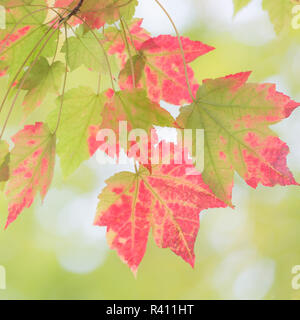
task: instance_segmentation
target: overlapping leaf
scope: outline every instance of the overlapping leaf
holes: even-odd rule
[[[275,32],[279,35],[282,31],[290,29],[292,18],[292,9],[295,4],[299,3],[298,0],[262,0],[262,8],[267,11],[271,21],[274,26]],[[250,0],[234,0],[235,14],[239,11],[252,1]]]
[[[27,92],[25,96],[23,104],[24,104],[26,114],[34,110],[38,106],[39,106],[44,99],[48,93],[53,93],[58,94],[61,84],[62,77],[65,71],[65,67],[63,63],[59,61],[54,62],[50,65],[47,59],[42,56],[34,66],[31,71],[26,78],[22,87],[22,89],[26,90]]]
[[[107,226],[107,239],[111,248],[115,250],[124,262],[128,264],[132,271],[136,273],[139,265],[145,253],[149,233],[151,228],[157,246],[161,248],[169,248],[176,254],[181,257],[193,267],[195,259],[194,244],[199,228],[199,215],[200,211],[208,208],[225,207],[224,203],[217,199],[202,180],[201,175],[186,175],[186,171],[191,166],[170,164],[154,166],[151,176],[143,166],[136,174],[129,172],[123,172],[116,175],[106,181],[107,186],[100,195],[95,224],[99,226]]]
[[[0,36],[1,40],[0,45],[0,69],[2,75],[7,73],[13,78],[23,65],[23,71],[34,59],[35,55],[31,54],[33,49],[39,50],[45,42],[46,44],[41,54],[43,57],[48,57],[54,54],[56,42],[56,37],[46,37],[51,34],[46,32],[51,28],[44,23],[46,18],[47,12],[45,9],[45,0],[34,0],[30,1],[20,0],[7,0],[9,1],[0,2],[6,9],[6,29],[0,31]]]
[[[106,28],[104,36],[105,38],[105,43],[108,48],[108,54],[112,56],[117,55],[120,62],[120,66],[123,68],[125,66],[126,62],[130,57],[126,49],[126,45],[123,32],[115,27],[111,27],[107,29]],[[151,38],[150,34],[143,28],[142,29],[141,25],[143,21],[142,19],[134,19],[131,24],[128,25],[126,29],[126,40],[132,55],[134,55],[140,48],[143,43]]]
[[[159,102],[161,100],[176,105],[192,102],[188,89],[185,75],[184,64],[179,43],[177,38],[172,36],[165,35],[147,40],[140,46],[138,54],[133,57],[135,77],[139,86],[146,89],[149,97],[153,101]],[[187,63],[191,62],[200,56],[210,52],[213,48],[204,44],[199,41],[191,41],[190,39],[181,37],[185,58]],[[129,61],[121,73],[119,84],[122,89],[133,87],[133,79]],[[191,85],[193,94],[197,92],[198,86],[197,82],[194,76],[193,70],[187,65],[189,81]]]
[[[103,109],[105,98],[102,94],[99,95],[95,93],[88,87],[80,87],[75,89],[72,89],[65,94],[63,107],[61,117],[61,123],[57,132],[58,143],[57,148],[57,152],[60,157],[62,170],[64,175],[67,176],[73,173],[78,168],[81,163],[90,157],[88,145],[89,127],[92,126],[101,125],[102,117],[101,113]],[[57,124],[60,110],[61,97],[57,100],[58,106],[48,117],[47,121],[51,129],[54,130]]]
[[[234,5],[234,9],[235,13],[236,13],[246,6],[252,1],[250,0],[233,0]]]
[[[111,91],[107,93],[109,97],[105,105],[102,113],[103,119],[101,125],[97,127],[91,127],[90,129],[89,146],[91,155],[95,152],[102,143],[97,141],[97,132],[101,129],[112,129],[116,134],[118,142],[119,140],[119,126],[120,122],[125,121],[127,122],[127,127],[128,131],[135,129],[143,129],[150,135],[150,130],[154,128],[153,126],[171,127],[174,121],[173,117],[164,109],[160,107],[157,103],[151,101],[147,96],[146,91],[139,89],[132,90],[125,90],[117,92]]]
[[[291,25],[292,17],[292,8],[294,4],[289,0],[263,0],[263,9],[267,11],[269,15],[270,19],[274,26],[274,28],[277,34],[279,34],[285,29],[289,29]]]
[[[299,105],[288,97],[276,91],[275,85],[246,83],[250,73],[241,73],[218,79],[204,81],[197,94],[196,102],[181,109],[181,113],[177,120],[178,124],[184,128],[205,130],[205,168],[203,174],[203,178],[217,196],[224,201],[231,203],[234,170],[238,172],[240,176],[244,178],[248,185],[255,188],[260,183],[266,186],[283,185],[291,185],[296,183],[286,164],[286,157],[289,151],[287,145],[279,139],[269,126],[288,117],[295,108]]]
[[[75,36],[69,37],[63,46],[61,51],[66,54],[68,54],[68,63],[72,72],[74,70],[84,64],[87,68],[92,69],[97,71],[105,69],[105,62],[103,50],[101,48],[96,37],[91,32],[85,32],[83,27],[81,25],[75,32]],[[100,38],[99,32],[97,33],[97,37]]]
[[[1,38],[6,34],[10,33],[16,26],[20,28],[30,26],[40,26],[44,22],[47,15],[46,1],[44,0],[1,0],[0,5],[6,9],[6,28],[0,31]]]
[[[98,29],[107,23],[110,24],[118,20],[120,16],[126,19],[130,19],[134,16],[135,8],[138,2],[137,0],[90,0],[88,1],[82,1],[79,12],[77,13],[79,17],[85,21],[89,26],[89,27]],[[55,4],[56,7],[68,8],[71,10],[75,8],[80,4],[80,0],[57,0]],[[75,23],[82,23],[81,20],[75,18]]]

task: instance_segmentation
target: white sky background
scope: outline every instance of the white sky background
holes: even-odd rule
[[[254,45],[261,45],[275,38],[273,27],[268,18],[268,14],[261,9],[261,0],[254,0],[233,19],[233,5],[232,0],[199,0],[195,1],[191,0],[162,0],[160,1],[170,14],[176,25],[181,32],[195,23],[200,23],[213,30],[222,32],[226,31],[231,33],[238,40],[247,44]],[[153,35],[174,33],[172,26],[165,15],[154,0],[141,0],[138,8],[136,12],[136,17],[144,17],[144,27],[150,31]]]

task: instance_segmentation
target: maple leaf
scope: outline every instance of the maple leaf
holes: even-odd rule
[[[150,132],[154,127],[152,126],[170,127],[174,124],[174,118],[169,113],[169,112],[162,108],[156,103],[148,99],[146,91],[141,89],[134,89],[130,90],[126,90],[114,92],[110,89],[107,93],[108,99],[105,104],[102,114],[103,118],[101,125],[97,127],[90,127],[89,146],[91,156],[101,145],[103,143],[97,141],[97,132],[101,129],[112,129],[116,134],[118,142],[119,139],[119,123],[126,120],[128,132],[134,129],[144,129],[150,137]]]
[[[234,6],[234,12],[235,14],[241,10],[243,8],[248,5],[251,1],[252,0],[233,0]]]
[[[226,207],[209,189],[202,180],[201,175],[186,175],[186,170],[193,167],[188,165],[177,165],[171,164],[153,166],[151,176],[146,168],[141,167],[137,173],[123,172],[117,174],[106,181],[107,186],[99,196],[99,202],[95,221],[95,225],[107,227],[107,240],[111,248],[116,250],[121,259],[130,267],[135,275],[139,265],[145,253],[150,228],[152,228],[154,239],[159,248],[169,248],[176,254],[181,257],[193,267],[195,259],[194,250],[194,244],[199,228],[199,211],[209,208]]]
[[[186,103],[190,103],[192,100],[189,94],[185,76],[184,65],[178,40],[175,36],[162,35],[145,41],[140,47],[138,54],[133,57],[135,72],[139,81],[138,85],[146,89],[149,97],[153,101],[158,102],[162,100],[174,105],[180,105]],[[206,45],[199,41],[193,41],[185,37],[181,37],[185,58],[187,63],[194,61],[198,57],[207,53],[215,48]],[[133,85],[130,63],[129,61],[121,73],[119,84],[122,89],[131,88]],[[188,76],[192,88],[192,92],[196,94],[198,87],[193,71],[189,66],[187,66]]]
[[[0,43],[0,68],[2,75],[6,73],[13,77],[21,67],[27,56],[29,56],[34,47],[37,45],[36,50],[38,50],[43,44],[42,38],[45,42],[45,33],[51,28],[44,23],[47,14],[46,10],[41,10],[41,7],[45,6],[45,0],[39,0],[28,1],[22,0],[7,0],[2,4],[6,10],[6,29],[0,31],[0,38],[2,39]],[[41,54],[41,56],[48,57],[54,53],[57,39],[52,37],[47,40],[47,44]],[[26,62],[23,70],[31,64],[34,59],[34,55],[31,55]]]
[[[115,27],[110,27],[105,30],[105,43],[108,48],[108,54],[112,56],[117,55],[120,62],[120,66],[123,68],[126,64],[126,60],[130,58],[126,49],[126,45],[122,34],[120,30]],[[128,33],[126,33],[127,38],[127,42],[129,46],[131,51],[139,50],[142,44],[147,40],[151,38],[150,34],[143,28],[141,26],[143,19],[134,19],[131,24],[128,25]]]
[[[164,127],[165,126],[172,126],[174,119],[169,113],[169,112],[162,108],[156,103],[151,101],[148,97],[144,89],[133,89],[131,90],[126,90],[114,92],[110,91],[107,95],[111,94],[110,98],[105,105],[103,112],[103,121],[101,125],[102,128],[110,128],[117,132],[120,121],[128,121],[129,125],[127,129],[131,130],[137,128],[146,130],[148,132],[155,125]]]
[[[42,8],[46,6],[46,0],[1,0],[0,4],[6,9],[5,29],[1,30],[0,31],[1,38],[5,34],[10,33],[17,23],[20,28],[28,26],[40,26],[45,20],[47,14],[47,10]]]
[[[181,108],[181,112],[176,122],[184,128],[205,130],[205,167],[202,175],[204,180],[218,197],[231,205],[231,198],[234,170],[247,182],[247,184],[254,188],[260,183],[266,186],[297,184],[286,165],[286,157],[289,151],[288,146],[275,135],[268,126],[287,118],[299,104],[293,101],[288,97],[276,91],[274,84],[259,84],[246,83],[250,73],[245,72],[213,80],[204,81],[197,94],[196,102],[188,106]]]
[[[135,12],[135,8],[139,2],[136,0],[94,0],[84,1],[80,4],[80,2],[80,0],[57,0],[55,3],[55,7],[69,7],[71,10],[76,8],[76,5],[80,5],[80,11],[76,14],[82,19],[93,29],[98,29],[102,27],[105,23],[111,24],[118,20],[121,16],[125,19],[131,19]],[[78,19],[74,18],[73,24],[83,23]]]
[[[270,19],[274,26],[274,28],[277,34],[280,34],[285,28],[289,28],[291,23],[292,17],[292,9],[294,4],[290,1],[286,0],[263,0],[262,7],[263,5],[263,9],[267,11],[269,15]]]
[[[262,3],[263,10],[267,11],[276,33],[278,36],[283,30],[288,30],[291,24],[292,16],[292,9],[295,4],[300,2],[297,0],[263,0]],[[234,2],[235,14],[247,5],[252,0],[233,0]]]
[[[90,126],[88,142],[91,157],[99,148],[110,156],[119,158],[121,149],[122,147],[129,158],[134,158],[138,161],[140,160],[141,152],[130,152],[132,151],[131,147],[137,145],[135,140],[131,142],[120,139],[119,128],[121,122],[126,122],[126,136],[132,129],[143,129],[147,133],[148,143],[142,141],[139,145],[140,149],[144,149],[150,150],[152,143],[158,143],[158,138],[155,131],[154,126],[167,127],[173,127],[174,119],[167,111],[154,102],[148,99],[146,92],[141,89],[135,89],[133,90],[126,90],[115,92],[112,90],[108,90],[106,94],[108,99],[104,107],[103,114],[102,112],[103,118],[101,125],[97,126]],[[115,145],[111,145],[110,146],[110,141],[98,141],[98,134],[100,129],[111,129],[115,133],[116,141],[111,142]],[[148,157],[144,161],[145,166],[151,171],[151,166],[150,153],[148,153]],[[105,149],[108,144],[111,148],[110,150]]]
[[[36,47],[37,52],[41,48],[42,44],[40,41],[47,31],[48,31],[49,27],[43,26],[37,29],[33,29],[32,32],[29,32],[29,27],[25,27],[17,32],[21,34],[18,40],[8,46],[4,51],[0,53],[0,70],[6,70],[6,72],[10,77],[14,77],[20,69],[25,62],[22,71],[23,72],[27,69],[34,60],[34,55],[30,55],[33,49]],[[57,41],[56,37],[52,37],[48,40],[47,44],[39,56],[50,57],[54,53]],[[20,51],[20,45],[23,48]],[[41,44],[37,46],[35,46],[39,43]],[[25,60],[28,57],[26,61]]]
[[[58,141],[57,148],[57,153],[60,157],[62,170],[65,177],[69,176],[71,174],[78,168],[81,163],[90,158],[88,143],[89,127],[95,125],[100,125],[102,118],[101,113],[103,109],[105,98],[103,94],[98,95],[89,88],[85,87],[81,87],[69,90],[65,95],[60,124],[57,134]],[[60,108],[61,97],[57,99],[58,107],[47,117],[47,122],[52,130],[54,130],[56,126]]]
[[[34,110],[35,107],[40,105],[48,93],[53,93],[57,94],[59,89],[60,89],[62,77],[65,71],[65,67],[63,63],[59,61],[54,62],[50,65],[47,59],[43,57],[41,57],[34,66],[31,71],[26,78],[22,87],[23,90],[27,90],[24,100],[23,104],[25,107],[25,112],[28,113]]]
[[[105,69],[105,61],[103,57],[103,52],[99,44],[94,35],[90,32],[85,32],[83,26],[80,26],[75,32],[75,36],[69,37],[64,44],[61,50],[63,53],[68,54],[68,64],[71,70],[72,71],[83,65],[90,69],[96,70],[97,71]],[[99,39],[101,36],[98,32],[97,35]]]
[[[1,41],[0,42],[0,76],[3,76],[7,74],[7,71],[9,67],[9,62],[5,59],[7,59],[7,55],[5,55],[6,52],[14,48],[7,49],[14,43],[14,42],[21,38],[26,34],[27,34],[30,29],[30,27],[26,27],[19,29],[14,32],[10,34],[5,35]]]
[[[9,213],[6,225],[6,227],[15,220],[24,208],[29,208],[33,201],[37,192],[39,192],[43,200],[46,195],[52,180],[55,158],[55,135],[53,135],[45,124],[38,122],[34,125],[27,125],[12,138],[15,145],[11,152],[10,171],[10,178],[7,185],[6,193],[9,202],[8,209]]]

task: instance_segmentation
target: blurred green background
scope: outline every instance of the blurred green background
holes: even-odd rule
[[[0,299],[300,299],[300,291],[292,288],[292,267],[300,264],[300,200],[298,187],[283,187],[250,189],[237,175],[233,195],[234,209],[209,210],[201,213],[201,226],[195,249],[196,261],[194,270],[168,249],[158,249],[151,238],[136,279],[128,267],[122,263],[115,252],[108,249],[105,238],[105,229],[92,226],[97,200],[97,195],[105,185],[104,180],[121,168],[99,166],[93,158],[67,180],[62,179],[58,163],[53,184],[44,204],[37,198],[32,208],[25,211],[7,230],[3,230],[7,214],[7,203],[3,194],[0,195],[0,264],[7,268],[6,290],[0,290]],[[193,67],[199,81],[242,71],[252,70],[251,81],[276,83],[279,90],[300,101],[300,30],[288,30],[277,37],[266,13],[261,8],[261,0],[256,0],[234,17],[232,0],[165,0],[161,1],[170,12],[183,34],[213,46],[217,49],[194,62]],[[300,109],[288,119],[273,128],[290,147],[291,153],[288,158],[289,165],[300,182],[300,128],[298,124],[300,117]],[[173,33],[166,18],[152,0],[140,0],[137,16],[144,16],[144,26],[155,34]],[[80,84],[95,82],[97,75],[80,69],[75,72],[69,80],[68,87],[74,87]],[[16,111],[6,137],[12,135],[23,122],[21,112]],[[54,109],[49,98],[34,115],[25,122],[31,123],[37,119],[43,119],[45,108]],[[4,95],[7,80],[3,77],[0,81],[0,96]]]

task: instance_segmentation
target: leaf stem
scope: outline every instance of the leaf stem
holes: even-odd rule
[[[75,8],[65,17],[62,17],[59,22],[62,22],[64,19],[64,21],[68,21],[71,17],[75,15],[79,12],[82,5],[84,1],[85,0],[79,0],[79,2]]]
[[[60,121],[61,121],[62,111],[64,99],[66,84],[67,80],[68,68],[68,57],[69,53],[68,40],[67,30],[66,23],[64,23],[65,34],[66,44],[66,56],[65,60],[66,66],[64,78],[62,93],[61,97],[60,106],[56,127],[53,133],[53,135],[55,135],[59,127]]]
[[[120,22],[124,36],[124,40],[129,57],[130,64],[132,77],[133,87],[134,88],[136,88],[136,80],[134,68],[134,64],[131,52],[127,38],[127,36],[124,24],[123,19],[124,18],[120,17]]]
[[[32,14],[40,12],[44,10],[48,10],[48,8],[43,8],[36,10],[28,14],[23,17],[15,24],[13,28],[7,36],[6,40],[3,43],[0,48],[0,54],[4,48],[9,40],[10,38],[16,30],[18,26],[19,25],[28,17],[34,15]]]
[[[14,98],[10,108],[4,124],[0,135],[0,139],[1,139],[3,135],[14,107],[18,97],[25,82],[30,72],[36,63],[42,52],[46,46],[53,35],[56,31],[56,29],[55,29],[43,44],[39,51],[34,60],[26,71],[18,87],[17,92]],[[45,35],[42,39],[50,32],[51,28],[49,28],[49,29],[45,34]],[[38,44],[34,49],[38,47],[38,46],[42,41],[41,39]],[[7,99],[8,93],[7,93],[4,101]],[[13,88],[11,86],[9,89]],[[25,62],[24,66],[26,64],[27,63]],[[56,22],[55,20],[54,25]],[[21,70],[23,69],[23,66]]]
[[[13,87],[15,82],[25,66],[28,61],[31,57],[34,52],[46,37],[51,30],[51,28],[49,28],[45,34],[42,37],[36,44],[32,50],[30,52],[21,66],[18,70],[15,76],[11,82],[7,91],[4,97],[0,106],[0,112],[1,112],[7,99],[10,92]]]
[[[138,174],[139,171],[137,167],[136,161],[134,161],[134,166],[136,174]]]
[[[105,57],[106,62],[110,76],[112,87],[113,91],[116,91],[114,83],[114,81],[111,66],[109,61],[108,56],[103,45],[100,40],[97,36],[93,30],[85,20],[84,20],[76,14],[74,16],[83,22],[88,28],[95,38],[99,44],[100,45]]]
[[[61,30],[57,29],[58,30],[57,41],[55,50],[54,55],[52,60],[52,64],[54,63],[57,55],[59,43],[60,35],[60,31]]]
[[[123,22],[128,33],[130,38],[131,44],[133,47],[137,56],[138,52],[139,51],[135,48],[137,47],[135,46],[133,37],[128,26],[128,24],[127,24],[125,19],[123,19]]]
[[[98,80],[97,91],[97,95],[101,94],[100,93],[101,83],[101,69],[99,72]]]

